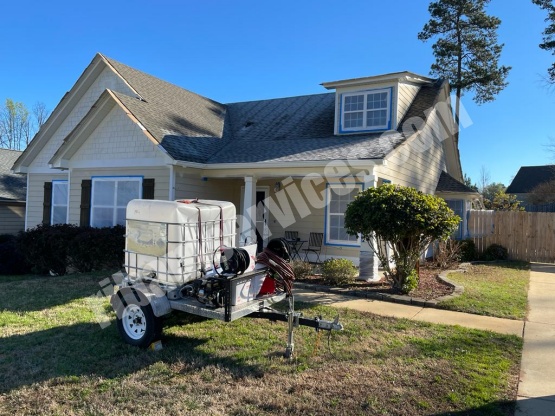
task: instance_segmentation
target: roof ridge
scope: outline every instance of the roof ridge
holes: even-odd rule
[[[141,96],[140,92],[136,89],[122,73],[118,70],[117,66],[121,66],[145,76],[152,79],[165,84],[179,89],[183,91],[197,96],[216,103],[220,105],[226,105],[213,99],[190,90],[183,87],[172,82],[170,82],[158,77],[143,71],[114,59],[106,56],[102,54],[100,54],[116,71],[125,81],[129,83],[133,90],[137,91],[137,95]]]

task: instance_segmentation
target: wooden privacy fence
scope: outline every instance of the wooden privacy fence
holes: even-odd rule
[[[477,249],[480,254],[490,245],[495,243],[507,248],[510,259],[537,262],[555,263],[555,213],[547,212],[515,212],[470,210],[468,214],[467,227],[469,237],[474,240]]]

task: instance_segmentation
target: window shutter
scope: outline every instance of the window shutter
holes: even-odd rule
[[[43,212],[43,218],[42,223],[45,225],[50,225],[51,221],[51,212],[52,190],[52,182],[44,182],[44,189]]]
[[[90,226],[90,219],[91,197],[91,188],[92,180],[82,180],[81,187],[81,194],[80,217],[80,226]]]
[[[154,187],[155,179],[151,178],[152,179],[143,179],[142,188],[142,199],[154,199]]]

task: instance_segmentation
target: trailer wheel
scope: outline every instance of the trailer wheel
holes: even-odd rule
[[[117,323],[118,331],[125,342],[131,345],[143,348],[147,347],[153,342],[160,338],[162,331],[162,319],[155,316],[149,304],[141,306],[139,302],[129,301],[123,309],[121,313],[121,319],[118,315]]]

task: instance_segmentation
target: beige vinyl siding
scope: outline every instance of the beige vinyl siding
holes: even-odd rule
[[[193,199],[197,198],[204,199],[219,200],[232,202],[236,207],[238,214],[240,209],[241,187],[244,183],[244,180],[234,178],[226,179],[207,177],[204,180],[202,170],[186,168],[175,167],[175,199]]]
[[[26,208],[27,224],[27,228],[32,228],[42,223],[43,215],[44,191],[44,183],[53,181],[54,180],[68,180],[68,175],[64,173],[58,173],[54,171],[50,174],[38,174],[28,173],[28,196]]]
[[[420,89],[420,87],[418,86],[406,83],[399,83],[397,90],[397,119],[396,126],[400,123],[413,101]]]
[[[136,123],[132,122],[129,118],[119,106],[114,106],[103,120],[71,158],[70,166],[79,166],[94,162],[99,163],[99,161],[117,166],[117,160],[127,160],[148,159],[150,164],[156,164],[165,165],[165,154],[154,144],[150,141]]]
[[[169,190],[169,167],[162,166],[160,167],[115,168],[95,169],[72,169],[70,177],[69,202],[69,223],[79,225],[80,217],[81,191],[81,184],[83,180],[98,176],[107,177],[136,176],[141,176],[145,179],[152,178],[155,180],[154,189],[154,199],[168,200]]]
[[[16,203],[18,202],[11,203],[0,203],[0,234],[15,234],[19,232],[24,230],[25,226],[25,203]]]
[[[49,140],[38,156],[33,161],[30,166],[33,168],[48,167],[48,162],[60,146],[63,140],[75,127],[82,119],[99,97],[105,89],[109,89],[133,96],[135,96],[126,83],[109,68],[105,68],[102,72],[81,98],[78,103]]]
[[[378,167],[377,170],[379,178],[388,179],[394,184],[413,187],[423,192],[432,194],[434,193],[442,170],[446,170],[446,165],[444,149],[442,143],[440,121],[437,113],[432,112],[428,118],[428,122],[419,134],[415,134],[390,154],[387,158],[387,165]]]

